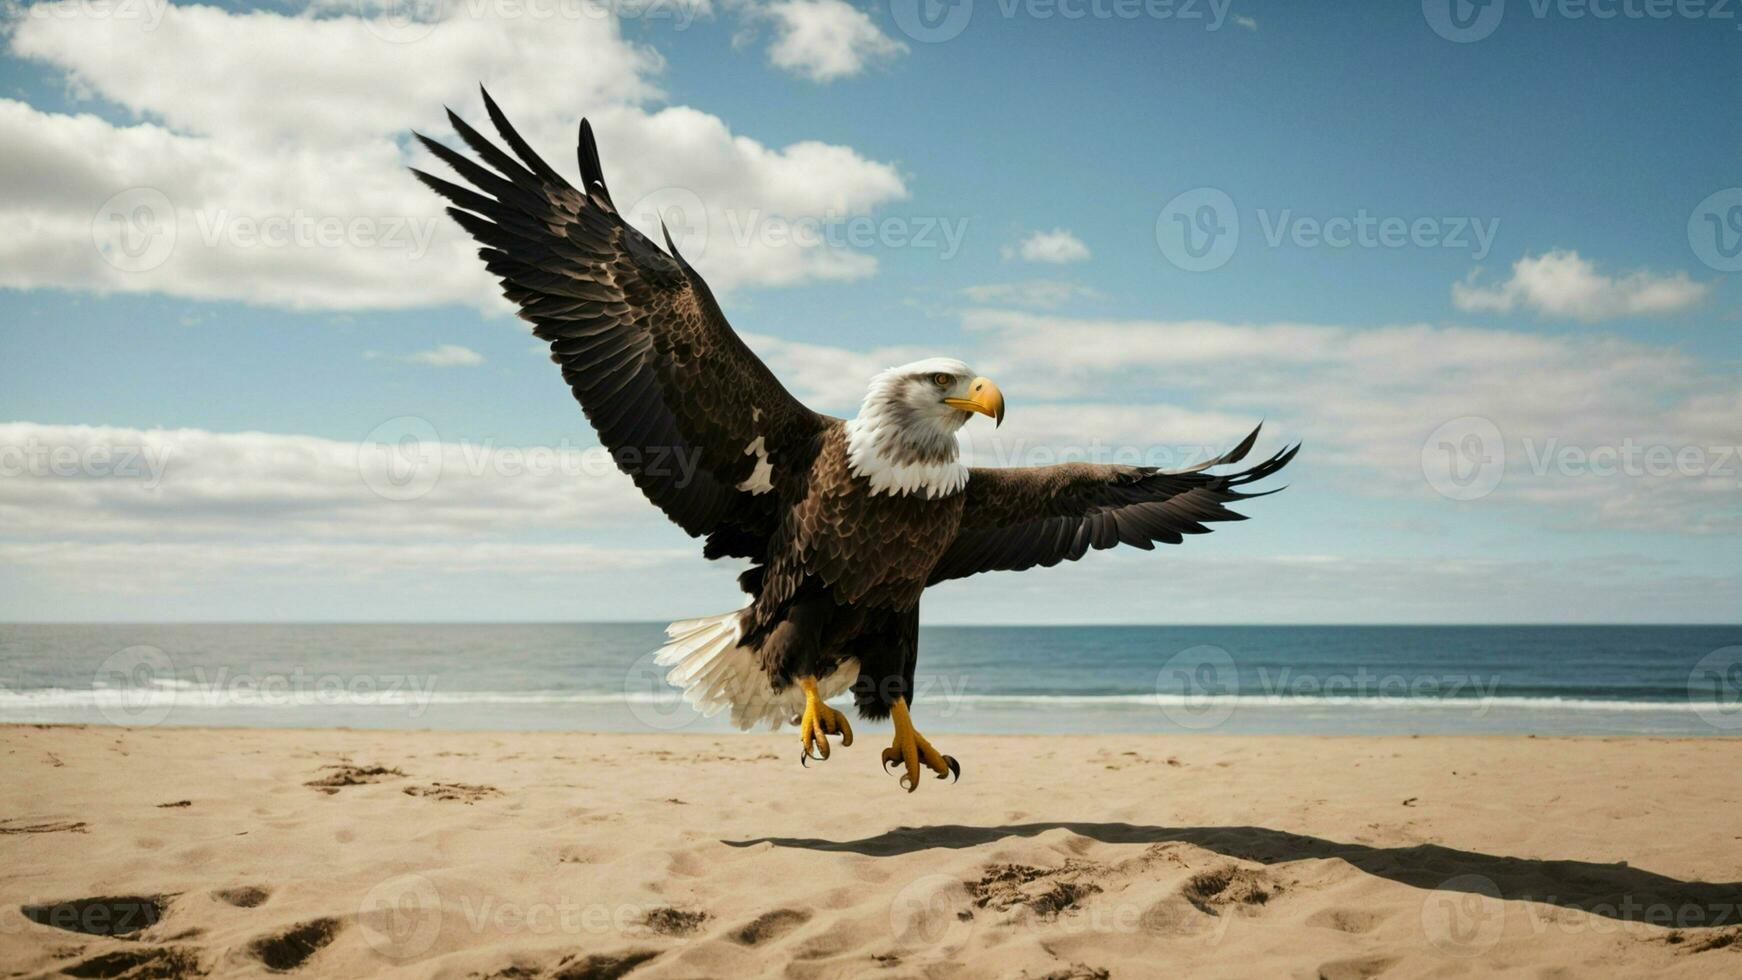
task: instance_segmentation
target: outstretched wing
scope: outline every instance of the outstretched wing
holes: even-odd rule
[[[1074,463],[1032,468],[972,468],[965,492],[964,511],[957,537],[936,565],[927,584],[994,570],[1019,570],[1082,558],[1090,549],[1103,550],[1122,543],[1150,550],[1154,542],[1179,543],[1184,534],[1208,533],[1205,523],[1246,519],[1223,506],[1229,502],[1274,492],[1250,493],[1238,489],[1277,472],[1293,458],[1299,447],[1293,446],[1244,471],[1218,475],[1204,472],[1212,467],[1241,461],[1250,450],[1260,430],[1256,429],[1231,452],[1187,469],[1169,471],[1144,467]]]
[[[648,498],[692,536],[762,525],[772,504],[771,477],[787,452],[806,444],[824,422],[794,398],[732,330],[701,277],[680,257],[666,234],[669,255],[625,222],[609,197],[589,123],[580,123],[578,154],[583,190],[576,190],[534,152],[485,91],[484,103],[497,132],[519,159],[515,159],[449,111],[454,130],[490,168],[418,133],[419,141],[473,186],[466,188],[415,169],[418,179],[454,203],[447,212],[485,247],[478,252],[539,338],[550,341],[552,356],[605,446]]]

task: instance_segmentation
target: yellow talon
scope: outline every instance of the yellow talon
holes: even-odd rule
[[[892,764],[902,764],[906,770],[899,783],[910,793],[917,788],[921,764],[935,772],[940,779],[949,776],[960,777],[960,765],[954,758],[940,753],[913,727],[904,699],[897,698],[890,709],[896,732],[890,748],[883,750],[881,758],[886,769]]]
[[[832,734],[841,736],[841,746],[846,747],[852,745],[853,733],[845,715],[824,703],[818,694],[814,677],[804,677],[798,681],[807,698],[804,713],[798,721],[803,749],[801,763],[813,758],[824,760],[829,759],[830,747],[827,736]]]

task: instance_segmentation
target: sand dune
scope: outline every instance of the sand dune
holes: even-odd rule
[[[959,785],[929,780],[910,796],[877,768],[877,731],[805,770],[790,736],[401,733],[15,727],[0,729],[0,974],[102,977],[226,975],[468,977],[969,977],[1742,975],[1742,774],[1735,741],[1523,738],[939,737],[965,768]]]

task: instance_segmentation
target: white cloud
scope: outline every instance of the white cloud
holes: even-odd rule
[[[856,413],[871,378],[886,368],[939,354],[938,350],[920,346],[878,348],[866,351],[792,341],[765,335],[745,334],[744,339],[794,395],[813,409],[850,416]]]
[[[1094,299],[1101,295],[1098,291],[1080,284],[1066,281],[1041,279],[1018,282],[976,285],[963,288],[962,294],[975,303],[986,304],[1006,304],[1045,309],[1054,309],[1076,299]]]
[[[1014,246],[1007,246],[1002,252],[1006,259],[1019,258],[1024,261],[1057,264],[1063,264],[1087,260],[1091,256],[1088,247],[1072,233],[1062,228],[1057,228],[1051,231],[1034,231]]]
[[[1104,448],[1139,453],[1164,452],[1178,436],[1197,446],[1240,433],[1238,425],[1268,417],[1268,437],[1305,440],[1303,465],[1339,468],[1351,493],[1406,497],[1438,506],[1446,505],[1423,476],[1423,444],[1441,424],[1468,417],[1488,419],[1499,429],[1505,445],[1504,480],[1484,502],[1516,507],[1518,515],[1550,526],[1728,534],[1742,529],[1742,457],[1742,396],[1725,376],[1676,349],[1599,336],[1545,336],[1502,330],[1406,325],[1359,329],[1328,325],[1100,320],[1001,310],[973,310],[964,325],[986,337],[981,360],[1003,386],[1013,405],[1006,431],[1018,420],[1017,398],[1091,399],[1092,405],[1058,405],[1057,432],[1108,433]],[[1130,392],[1147,401],[1189,405],[1212,416],[1148,439],[1140,426],[1119,427],[1120,413],[1102,411],[1109,392]],[[1145,410],[1122,400],[1117,407],[1139,420]]]
[[[534,527],[546,530],[610,527],[632,518],[663,520],[598,446],[518,447],[445,440],[421,420],[401,419],[356,442],[255,432],[221,433],[195,429],[153,430],[19,422],[0,424],[0,519],[10,536],[40,540],[113,538],[134,535],[169,541],[180,538],[369,540],[484,539]]]
[[[770,62],[776,66],[816,82],[824,83],[859,74],[874,65],[891,59],[907,51],[907,46],[886,36],[866,14],[843,0],[781,0],[767,6],[761,13],[775,22],[775,36],[769,47]]]
[[[1258,21],[1253,17],[1242,15],[1237,15],[1233,17],[1233,22],[1240,27],[1252,31],[1257,31],[1259,27]]]
[[[362,353],[368,360],[401,360],[407,364],[420,364],[431,367],[476,367],[484,363],[484,355],[471,348],[450,343],[443,343],[427,350],[399,355],[372,350]],[[540,352],[545,352],[544,346],[540,346]]]
[[[762,214],[795,218],[864,214],[907,193],[895,167],[866,159],[848,147],[805,141],[775,149],[733,132],[718,117],[680,106],[657,107],[658,53],[622,38],[616,20],[591,7],[586,17],[482,15],[456,4],[407,44],[390,40],[402,26],[386,17],[323,17],[172,4],[154,22],[109,16],[78,0],[28,7],[12,24],[9,53],[57,68],[75,93],[124,108],[140,121],[122,126],[96,115],[47,113],[10,99],[0,105],[0,221],[23,231],[0,242],[0,286],[159,293],[312,309],[393,308],[455,303],[505,310],[468,237],[442,215],[438,198],[410,178],[405,166],[445,169],[405,139],[411,128],[452,140],[442,105],[483,122],[475,81],[483,78],[529,140],[560,169],[573,159],[574,125],[582,108],[592,117],[615,196],[626,208],[652,192],[698,204],[709,247],[685,252],[717,289],[866,276],[876,269],[873,256],[802,241],[722,234]],[[651,208],[634,212],[644,231],[657,231]]]
[[[1554,250],[1537,257],[1525,256],[1513,264],[1511,278],[1490,286],[1478,284],[1479,270],[1475,270],[1462,282],[1452,284],[1453,306],[1468,312],[1508,313],[1520,308],[1532,310],[1545,317],[1575,319],[1588,322],[1618,317],[1664,315],[1685,311],[1701,303],[1712,289],[1709,284],[1692,281],[1684,271],[1662,276],[1641,269],[1618,277],[1600,274],[1593,263],[1571,250]]]

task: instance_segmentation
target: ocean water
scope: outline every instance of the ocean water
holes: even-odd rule
[[[1248,627],[1204,626],[1069,627],[927,627],[922,632],[915,717],[923,730],[976,732],[1447,733],[1742,735],[1742,626]],[[0,625],[0,722],[495,730],[728,731],[725,717],[704,718],[679,699],[651,658],[663,638],[661,623],[468,625]]]

